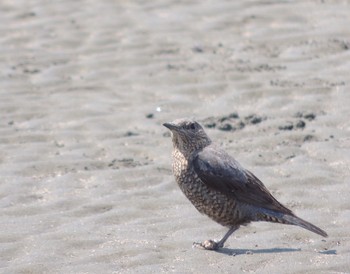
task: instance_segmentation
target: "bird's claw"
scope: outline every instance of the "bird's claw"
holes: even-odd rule
[[[212,240],[206,240],[202,243],[193,242],[195,243],[193,243],[193,247],[202,249],[207,250],[216,250],[223,246],[221,246],[216,242]]]

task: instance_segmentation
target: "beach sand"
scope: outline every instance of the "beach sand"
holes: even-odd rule
[[[348,1],[75,1],[34,1],[1,1],[0,6],[0,70],[1,74],[0,95],[0,273],[7,273],[262,273],[350,273],[350,194],[349,190],[350,178],[350,6]],[[299,216],[326,230],[330,237],[324,238],[297,227],[266,223],[254,223],[237,231],[218,252],[205,251],[192,248],[192,242],[221,238],[227,230],[196,211],[175,183],[171,170],[171,140],[167,129],[161,124],[182,117],[193,117],[207,126],[206,130],[213,140],[221,145],[244,166],[255,173],[279,201],[289,207]]]

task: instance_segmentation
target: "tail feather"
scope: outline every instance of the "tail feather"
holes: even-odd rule
[[[324,237],[328,237],[327,233],[323,230],[312,224],[294,215],[284,214],[279,212],[269,211],[265,210],[264,213],[261,213],[257,214],[258,218],[258,220],[285,224],[300,226],[301,227],[315,233]]]
[[[281,218],[288,224],[299,226],[310,231],[320,235],[324,237],[328,237],[328,235],[325,231],[310,223],[298,217],[290,215],[285,215]]]

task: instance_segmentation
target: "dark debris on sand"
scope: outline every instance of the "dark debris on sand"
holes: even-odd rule
[[[218,130],[231,132],[243,129],[244,128],[249,125],[255,125],[259,124],[267,119],[267,117],[262,115],[254,114],[249,115],[241,118],[237,112],[233,112],[227,115],[217,116],[213,116],[202,119],[200,122],[203,126],[207,128],[218,129]],[[312,112],[304,112],[300,111],[291,116],[284,122],[276,128],[280,131],[305,130],[307,123],[308,123],[316,119],[316,114]],[[304,136],[303,142],[313,141],[316,138],[312,135],[309,134]],[[168,134],[164,134],[164,137],[168,137]]]
[[[298,120],[294,121],[288,121],[284,124],[279,126],[278,129],[281,130],[288,130],[299,129],[303,129],[306,127],[306,123],[305,120],[310,121],[314,120],[316,118],[316,114],[315,114],[311,112],[307,113],[302,112],[298,112],[293,116],[294,120],[295,118]]]
[[[211,128],[216,128],[223,131],[234,131],[242,129],[247,125],[250,124],[258,124],[267,119],[266,118],[266,117],[253,114],[242,118],[235,112],[234,112],[230,114],[217,117],[210,117],[206,118],[201,121],[204,126],[204,127]]]

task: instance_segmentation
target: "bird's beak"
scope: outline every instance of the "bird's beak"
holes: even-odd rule
[[[177,126],[172,123],[164,123],[163,126],[164,126],[171,130],[171,131],[175,130],[173,131],[178,131],[179,129]]]

